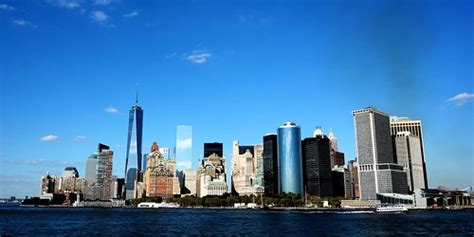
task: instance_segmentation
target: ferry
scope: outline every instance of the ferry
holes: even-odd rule
[[[140,208],[178,208],[181,207],[177,204],[173,203],[169,203],[161,202],[163,203],[149,202],[141,202],[143,203],[139,203],[137,207]]]
[[[396,205],[392,206],[379,206],[376,208],[376,212],[386,213],[387,212],[398,212],[396,213],[403,212],[408,212],[408,208],[402,205]]]

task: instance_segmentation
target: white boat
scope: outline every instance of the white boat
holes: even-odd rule
[[[161,202],[163,203],[149,202],[141,202],[143,203],[139,203],[137,207],[140,208],[178,208],[181,207],[177,204],[173,203],[169,203]]]
[[[379,206],[376,208],[376,212],[407,212],[408,210],[408,208],[402,205],[396,205],[392,206]]]

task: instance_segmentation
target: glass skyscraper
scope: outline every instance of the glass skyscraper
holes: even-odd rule
[[[280,192],[303,194],[303,178],[302,167],[301,144],[301,128],[294,123],[289,121],[278,128],[277,132],[278,150],[280,185]]]
[[[143,119],[143,112],[142,108],[138,104],[138,97],[137,95],[136,104],[131,109],[129,115],[129,119],[128,134],[126,155],[125,172],[125,199],[135,198],[135,187],[137,182],[140,181],[141,176],[140,174],[142,166],[141,164],[142,156],[142,141]],[[136,162],[132,159],[135,158]]]
[[[181,170],[182,171],[193,168],[192,155],[192,126],[184,125],[178,125],[176,132],[176,138],[175,157],[177,166],[177,170]]]

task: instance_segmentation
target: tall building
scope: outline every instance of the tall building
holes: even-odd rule
[[[410,134],[419,138],[420,142],[420,147],[422,158],[422,162],[424,187],[428,188],[428,179],[427,174],[426,161],[424,149],[424,144],[422,124],[421,120],[413,120],[409,118],[403,117],[391,117],[390,123],[391,133],[392,136],[396,136],[400,132],[410,132]]]
[[[59,185],[57,184],[55,184],[55,177],[51,175],[48,173],[46,173],[46,175],[41,177],[41,182],[39,195],[41,196],[41,195],[49,193],[54,193],[55,191],[55,185]]]
[[[348,169],[351,175],[351,179],[352,189],[353,192],[352,195],[354,199],[359,199],[360,197],[359,190],[358,171],[358,167],[357,160],[350,160],[348,163]]]
[[[245,195],[249,196],[253,194],[253,195],[257,195],[263,191],[263,186],[257,186],[256,182],[257,160],[257,151],[261,156],[262,147],[261,145],[251,146],[240,146],[239,141],[233,141],[233,149],[231,161],[232,165],[232,192],[242,196]]]
[[[289,121],[278,128],[277,133],[279,167],[280,183],[280,192],[285,193],[290,193],[303,194],[303,180],[301,148],[301,131],[299,126],[292,122]]]
[[[97,154],[93,154],[88,157],[86,164],[86,178],[88,185],[93,185],[95,184],[97,175],[96,176],[97,169],[97,165],[98,163],[97,158]]]
[[[264,191],[266,195],[279,194],[279,170],[278,157],[278,153],[277,134],[268,134],[263,137],[263,175]]]
[[[153,142],[150,153],[147,159],[147,167],[144,175],[143,188],[145,193],[147,197],[154,197],[158,196],[164,198],[168,198],[173,195],[173,191],[174,177],[173,172],[168,169],[167,165],[167,161],[162,155],[156,142]]]
[[[170,148],[166,147],[160,147],[159,150],[160,152],[163,156],[165,160],[169,160],[173,158],[172,155]]]
[[[426,189],[426,183],[424,173],[424,166],[422,153],[421,146],[421,141],[419,137],[413,135],[407,131],[402,132],[398,132],[396,136],[393,137],[393,142],[395,147],[394,152],[395,150],[396,163],[403,166],[407,174],[408,184],[410,192],[414,192],[417,189]]]
[[[322,197],[329,197],[333,195],[331,174],[330,155],[330,141],[322,132],[315,133],[316,137],[306,138],[302,141],[302,150],[303,180],[306,193]]]
[[[357,159],[358,157],[360,199],[366,200],[376,199],[376,193],[399,193],[403,194],[408,193],[407,181],[407,177],[403,167],[394,163],[391,137],[390,132],[390,122],[388,114],[381,112],[374,108],[371,107],[353,111],[355,130]]]
[[[259,144],[260,145],[255,145],[254,149],[255,155],[255,163],[256,161],[255,168],[256,166],[255,175],[255,183],[254,181],[253,185],[260,188],[259,192],[264,192],[264,176],[263,157],[263,145]]]
[[[220,196],[227,192],[228,188],[226,180],[225,159],[222,155],[223,153],[223,143],[204,143],[204,155],[209,155],[204,157],[198,170],[196,178],[196,192],[198,197],[202,197],[212,195],[216,195]]]
[[[75,167],[66,167],[63,172],[63,177],[68,176],[79,177],[79,173]]]
[[[106,200],[111,198],[110,189],[111,191],[112,180],[113,152],[109,146],[99,143],[98,147],[97,162],[96,185],[102,186],[103,190],[102,200]]]
[[[143,119],[143,112],[142,108],[138,104],[138,91],[137,93],[136,99],[136,103],[131,109],[129,115],[128,133],[126,153],[125,170],[125,193],[124,198],[127,199],[135,198],[137,196],[136,187],[137,182],[142,181],[140,173],[141,173],[142,145]],[[136,164],[133,160],[134,157],[136,161]]]
[[[184,125],[178,125],[176,131],[176,155],[177,169],[181,171],[194,168],[195,163],[193,166],[192,155],[192,126]]]

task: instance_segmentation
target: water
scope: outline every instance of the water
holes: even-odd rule
[[[0,236],[7,235],[24,235],[45,236],[80,235],[84,236],[111,235],[211,235],[286,236],[302,235],[306,236],[325,235],[344,235],[348,236],[359,235],[463,235],[474,236],[474,210],[446,211],[411,211],[407,213],[393,214],[360,213],[356,214],[340,213],[326,213],[287,211],[242,210],[173,209],[104,209],[82,208],[38,208],[0,207]]]

